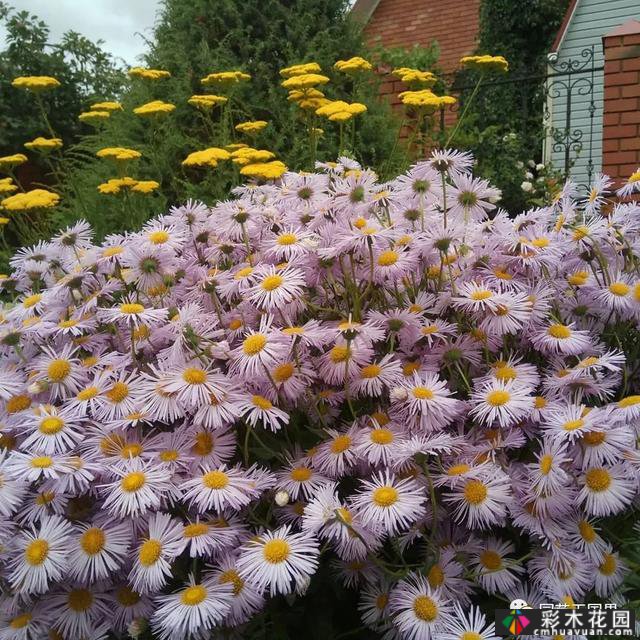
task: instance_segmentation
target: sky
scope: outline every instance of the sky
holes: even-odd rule
[[[101,39],[105,41],[103,47],[107,51],[131,64],[136,63],[136,57],[145,51],[145,43],[140,33],[150,38],[159,0],[8,0],[8,4],[19,10],[26,10],[42,19],[50,28],[51,42],[57,42],[65,31],[74,30],[94,41]],[[4,28],[0,25],[0,42],[4,44],[6,35]]]

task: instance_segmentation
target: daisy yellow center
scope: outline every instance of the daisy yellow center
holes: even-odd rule
[[[493,292],[486,290],[477,290],[470,293],[470,298],[475,301],[480,301],[488,299],[493,296]]]
[[[227,474],[223,472],[218,470],[214,470],[206,473],[203,475],[202,482],[204,486],[210,489],[217,490],[221,490],[228,486],[229,482],[229,478]]]
[[[154,565],[160,557],[162,552],[162,544],[159,540],[153,539],[148,539],[142,544],[138,555],[140,564],[145,567],[148,567]]]
[[[366,366],[361,369],[361,377],[367,379],[375,378],[381,373],[382,369],[378,364],[371,364]]]
[[[606,469],[600,468],[589,469],[585,475],[585,481],[587,486],[594,492],[602,492],[608,490],[611,484],[611,475]]]
[[[258,408],[262,410],[267,411],[271,409],[273,405],[268,399],[262,396],[258,395],[252,395],[252,403]]]
[[[379,595],[378,595],[375,602],[376,607],[380,610],[383,610],[386,606],[388,602],[388,595],[389,594],[383,593]]]
[[[433,622],[437,617],[439,612],[436,602],[431,598],[425,595],[421,595],[416,597],[413,604],[413,610],[416,617],[420,620],[427,622]]]
[[[244,580],[240,576],[236,570],[232,569],[228,569],[219,576],[219,582],[222,584],[231,583],[233,587],[233,595],[238,596],[241,592],[244,586]]]
[[[387,250],[380,254],[377,261],[378,265],[384,267],[393,265],[398,261],[399,257],[397,252],[392,250]]]
[[[118,602],[125,607],[130,607],[138,603],[141,599],[140,595],[128,586],[124,586],[119,589],[116,594],[116,598]]]
[[[121,448],[120,454],[123,459],[128,459],[134,457],[139,457],[143,452],[143,447],[138,443],[129,443]]]
[[[611,293],[616,296],[624,297],[630,292],[631,288],[630,286],[623,282],[615,282],[610,284],[608,288]]]
[[[53,464],[53,459],[48,456],[38,456],[31,459],[30,463],[32,468],[39,468],[41,469],[46,468],[50,468]]]
[[[610,576],[614,574],[617,568],[617,563],[615,557],[611,554],[605,553],[603,558],[603,562],[598,567],[600,573],[606,576]]]
[[[473,631],[464,631],[460,637],[460,640],[483,640],[483,639],[480,633]]]
[[[429,325],[421,328],[421,333],[424,335],[431,335],[438,332],[439,328],[437,325]]]
[[[517,378],[517,371],[512,367],[507,366],[497,367],[495,371],[495,376],[498,380],[505,381],[512,380]]]
[[[65,424],[63,420],[59,417],[51,416],[53,417],[48,417],[41,421],[39,428],[40,432],[47,435],[54,435],[60,432],[63,428]]]
[[[195,443],[193,447],[193,452],[200,456],[205,456],[209,454],[213,449],[213,439],[210,433],[203,431],[196,434],[195,439]]]
[[[596,538],[596,534],[595,530],[591,524],[585,520],[581,520],[578,524],[578,528],[581,536],[587,543],[593,543]]]
[[[86,530],[82,535],[80,539],[80,547],[89,555],[95,555],[104,549],[106,541],[106,537],[102,529],[95,527]]]
[[[486,402],[493,407],[497,407],[505,405],[511,399],[511,395],[508,391],[500,389],[489,392],[486,398]]]
[[[380,507],[387,508],[396,503],[398,499],[398,492],[393,486],[383,486],[375,489],[372,495],[372,499],[375,504]]]
[[[346,435],[342,435],[335,438],[330,445],[330,449],[332,453],[337,454],[343,453],[345,451],[351,446],[352,440],[350,436]]]
[[[585,433],[582,439],[585,444],[589,446],[597,446],[601,444],[605,441],[606,437],[606,433],[601,431],[592,431],[594,432]]]
[[[124,249],[123,247],[115,246],[113,247],[108,247],[104,249],[102,253],[103,257],[112,257],[119,254],[123,253]]]
[[[275,274],[265,277],[261,285],[264,290],[269,292],[279,288],[283,284],[284,280],[282,276]]]
[[[487,569],[491,571],[499,570],[502,566],[502,560],[499,554],[492,550],[484,550],[480,555],[480,561],[483,566]]]
[[[617,403],[619,408],[627,408],[636,405],[640,403],[640,395],[632,395],[622,399]]]
[[[543,248],[547,247],[550,243],[550,240],[546,237],[540,237],[533,239],[531,243],[532,245],[538,248]]]
[[[138,491],[145,485],[146,481],[146,475],[142,472],[136,471],[128,474],[123,477],[121,481],[121,487],[124,492],[129,493],[133,493]]]
[[[159,230],[150,233],[148,237],[152,244],[164,244],[169,240],[170,236],[168,232],[164,230]]]
[[[263,350],[267,343],[267,337],[260,333],[256,333],[247,337],[243,342],[243,350],[244,354],[250,356],[254,356]]]
[[[64,320],[59,322],[58,325],[59,328],[70,328],[75,326],[79,323],[76,320],[72,319],[67,319],[69,320]]]
[[[444,582],[445,578],[444,573],[440,565],[437,564],[432,566],[427,575],[427,579],[431,588],[435,589],[441,586]]]
[[[98,363],[98,358],[95,356],[90,356],[82,360],[82,364],[83,366],[88,368],[93,366]]]
[[[279,564],[286,561],[289,557],[290,553],[290,545],[286,540],[276,538],[267,541],[264,545],[263,550],[263,556],[266,561],[271,564]]]
[[[295,234],[291,233],[285,233],[278,236],[277,240],[277,244],[281,246],[287,246],[295,244],[297,242],[297,238]]]
[[[386,413],[378,411],[371,414],[371,418],[377,422],[380,426],[384,426],[390,422],[390,418]]]
[[[90,608],[93,603],[94,598],[90,591],[86,589],[75,589],[70,591],[68,597],[68,605],[74,612],[83,612]]]
[[[43,564],[47,559],[49,552],[49,542],[43,539],[35,539],[25,548],[25,558],[27,563],[32,566],[38,566]]]
[[[480,480],[470,480],[465,484],[464,491],[464,498],[466,502],[474,506],[480,505],[486,500],[488,493],[486,486]]]
[[[67,360],[61,359],[55,359],[48,365],[47,372],[48,378],[53,382],[59,382],[65,379],[71,371],[71,364]]]
[[[94,386],[91,386],[84,389],[77,394],[77,400],[82,401],[86,401],[93,398],[97,396],[99,392],[98,388]]]
[[[460,463],[452,466],[447,470],[447,475],[452,476],[462,475],[470,470],[472,468],[468,464],[464,463]]]
[[[580,419],[571,420],[567,421],[563,424],[563,430],[568,431],[574,431],[581,428],[584,424],[584,420]]]
[[[27,626],[32,619],[32,615],[29,613],[24,613],[13,618],[9,624],[10,629],[21,629]]]
[[[534,405],[535,409],[542,409],[546,407],[547,403],[547,402],[545,398],[541,396],[536,396],[534,401]]]
[[[253,268],[249,266],[250,267],[245,267],[239,270],[235,275],[235,279],[242,279],[252,274],[253,270]]]
[[[557,339],[566,339],[570,337],[572,332],[570,328],[565,325],[561,324],[552,324],[547,331],[549,335]]]
[[[120,305],[120,312],[124,314],[134,315],[142,313],[144,310],[144,306],[138,303],[125,303]]]
[[[25,410],[31,406],[31,399],[26,395],[17,395],[10,398],[7,402],[5,407],[8,414],[12,414],[21,411]]]
[[[420,400],[429,400],[433,399],[435,394],[432,390],[422,386],[418,386],[413,388],[412,392],[415,397]]]
[[[301,466],[303,467],[296,467],[290,471],[290,475],[291,479],[298,482],[303,482],[309,480],[313,474],[312,470],[307,467]]]
[[[295,369],[293,363],[287,362],[276,367],[273,373],[273,377],[276,382],[284,382],[288,380],[293,374]]]
[[[579,241],[589,236],[590,232],[587,226],[581,225],[574,230],[573,235],[573,240]]]
[[[229,328],[234,331],[238,329],[243,326],[242,320],[240,319],[232,319],[229,324]]]
[[[185,369],[182,375],[183,379],[186,383],[191,385],[202,384],[207,380],[207,373],[201,369],[189,367]]]
[[[297,326],[293,326],[291,327],[286,327],[282,329],[282,333],[283,333],[290,336],[295,335],[303,335],[305,330],[301,327]]]
[[[160,452],[159,457],[162,462],[171,462],[176,461],[179,457],[179,452],[175,449],[168,449]]]
[[[371,441],[376,444],[383,445],[387,445],[394,441],[394,436],[391,430],[384,428],[378,428],[371,431],[370,436]]]
[[[196,537],[206,534],[209,530],[209,525],[205,523],[192,523],[185,526],[183,530],[183,536],[190,539]]]
[[[347,509],[343,507],[339,507],[337,510],[340,520],[341,520],[347,524],[351,524],[353,520],[353,518],[351,514]]]
[[[44,491],[37,496],[36,500],[36,504],[40,506],[48,505],[53,501],[55,497],[55,493],[52,491]]]
[[[106,395],[110,401],[117,404],[123,402],[129,395],[129,389],[128,385],[122,382],[116,382],[106,393]]]
[[[202,603],[207,598],[207,590],[201,585],[193,585],[184,590],[180,598],[181,604],[188,606],[196,606]]]
[[[350,354],[350,350],[345,346],[341,345],[337,345],[332,348],[330,352],[330,358],[333,363],[340,363],[344,362],[348,359]]]
[[[553,456],[549,454],[545,454],[540,458],[540,462],[539,464],[540,468],[540,472],[545,476],[549,474],[552,469],[553,463]]]
[[[33,294],[35,295],[28,296],[23,300],[22,305],[25,308],[31,308],[37,304],[42,298],[42,294]]]

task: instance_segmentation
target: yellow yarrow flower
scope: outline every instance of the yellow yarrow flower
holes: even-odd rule
[[[315,110],[330,102],[321,91],[313,88],[302,89],[302,90],[297,89],[289,91],[288,100],[296,103],[303,110]]]
[[[233,143],[226,145],[225,149],[231,152],[242,148],[248,148],[248,145],[245,143]]]
[[[90,111],[79,114],[78,119],[83,122],[91,124],[102,122],[110,117],[110,111],[93,110],[95,111]]]
[[[129,77],[135,77],[150,80],[156,80],[168,78],[171,76],[170,72],[163,70],[151,69],[147,69],[140,67],[132,67],[128,72]]]
[[[209,74],[201,80],[201,84],[208,86],[213,86],[228,87],[241,82],[249,80],[251,76],[241,71],[229,71],[213,73]]]
[[[23,193],[19,193],[4,199],[0,202],[0,206],[9,211],[24,211],[39,208],[49,208],[58,204],[60,197],[58,194],[42,189],[36,189]]]
[[[281,161],[276,160],[269,162],[248,164],[240,169],[240,173],[243,175],[256,178],[269,179],[276,179],[282,176],[286,172],[287,168]]]
[[[121,178],[116,178],[110,179],[105,183],[100,184],[96,189],[102,194],[107,194],[111,195],[120,193],[121,190],[125,188],[131,188],[138,184],[138,181],[130,177],[126,176]]]
[[[21,77],[23,76],[15,78],[12,82],[12,86],[19,88],[28,90],[35,93],[42,92],[60,86],[60,82],[55,78],[48,76],[31,76]]]
[[[140,152],[133,149],[120,147],[109,147],[99,150],[95,155],[100,158],[106,158],[121,162],[138,159],[143,155]]]
[[[470,68],[484,71],[485,70],[494,70],[500,72],[507,72],[509,67],[508,61],[502,56],[480,55],[474,56],[465,56],[460,61],[461,64]]]
[[[438,96],[428,89],[416,91],[406,91],[399,94],[400,101],[406,106],[425,113],[434,112],[435,110],[442,109],[456,103],[456,98],[452,96]]]
[[[0,194],[7,193],[12,193],[18,190],[18,186],[14,184],[12,179],[13,178],[10,177],[6,178],[0,179]]]
[[[437,79],[433,73],[428,71],[423,71],[416,69],[403,67],[392,70],[392,74],[405,83],[411,85],[418,85],[427,88],[433,87]]]
[[[10,222],[10,219],[5,217],[0,217],[0,225],[4,226]],[[6,279],[7,276],[3,275],[0,275],[0,280]]]
[[[95,103],[90,106],[90,111],[102,111],[111,112],[113,111],[122,110],[123,108],[121,103],[116,101],[104,101],[102,102]]]
[[[266,150],[259,150],[249,147],[244,147],[231,152],[232,160],[235,164],[244,165],[259,163],[263,163],[275,158],[275,154],[273,152]]]
[[[345,60],[339,60],[334,64],[334,68],[339,71],[349,74],[370,71],[373,69],[372,64],[363,58],[358,56]]]
[[[19,153],[1,157],[0,158],[0,168],[11,168],[26,163],[28,159],[26,155]]]
[[[157,181],[148,180],[146,181],[139,181],[134,185],[130,187],[130,191],[138,193],[147,194],[152,192],[158,189],[160,185]]]
[[[291,77],[285,80],[281,84],[281,86],[286,89],[296,89],[300,90],[328,83],[329,79],[328,77],[320,74],[312,73],[308,73]]]
[[[216,167],[219,161],[230,159],[232,154],[228,151],[224,149],[216,147],[212,147],[203,150],[190,153],[182,162],[182,166],[205,166]]]
[[[189,98],[187,102],[191,105],[204,110],[209,110],[216,106],[224,104],[228,101],[227,97],[210,94],[206,94],[202,95],[194,95]]]
[[[47,151],[61,148],[63,145],[61,138],[50,138],[38,137],[30,142],[24,144],[25,148],[32,150]]]
[[[285,78],[307,74],[320,72],[321,68],[319,64],[315,62],[308,63],[299,64],[284,68],[279,71],[280,75]]]
[[[354,116],[367,111],[366,105],[359,103],[349,103],[342,101],[333,101],[317,109],[316,114],[327,118],[332,121],[344,122],[350,119]]]
[[[266,121],[260,121],[251,121],[240,123],[235,126],[235,129],[240,132],[249,135],[254,135],[258,133],[264,129],[268,124]]]
[[[161,100],[155,100],[133,109],[134,114],[144,117],[153,117],[166,115],[177,108],[173,104],[164,102]]]

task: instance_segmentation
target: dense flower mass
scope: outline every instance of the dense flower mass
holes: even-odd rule
[[[506,600],[570,604],[595,598],[623,601],[628,562],[621,553],[611,516],[634,524],[640,479],[638,362],[640,206],[632,202],[609,203],[610,183],[599,176],[600,197],[584,199],[569,181],[553,204],[511,218],[496,206],[501,193],[470,173],[471,155],[440,149],[387,184],[349,158],[318,164],[315,173],[278,172],[234,190],[233,198],[210,207],[190,202],[148,222],[140,231],[93,242],[90,227],[82,221],[47,242],[17,252],[3,287],[14,298],[0,312],[0,513],[1,629],[21,629],[0,637],[94,640],[150,627],[159,640],[236,637],[274,596],[302,597],[321,564],[329,566],[336,581],[359,591],[361,622],[379,637],[413,640],[495,640],[495,629],[485,616]],[[137,181],[123,177],[113,188],[132,188]]]

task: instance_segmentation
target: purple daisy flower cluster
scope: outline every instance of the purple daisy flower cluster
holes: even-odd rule
[[[336,580],[359,592],[362,623],[385,640],[492,640],[496,634],[484,602],[572,603],[598,598],[623,602],[628,562],[621,556],[609,517],[624,515],[630,531],[637,516],[640,475],[639,429],[640,205],[611,200],[610,181],[601,176],[587,199],[568,181],[551,204],[511,218],[496,206],[501,193],[471,172],[472,156],[444,149],[387,184],[349,158],[318,164],[316,173],[285,173],[278,181],[237,187],[231,199],[211,207],[191,202],[151,221],[137,233],[110,236],[97,245],[84,221],[14,256],[3,289],[14,301],[0,309],[0,640],[85,640],[140,635],[148,626],[158,640],[243,638],[243,628],[273,597],[302,598],[320,564],[329,564]]]

